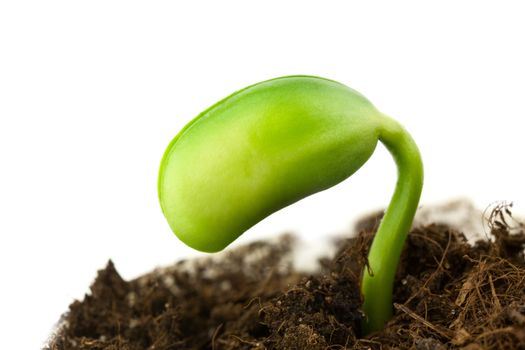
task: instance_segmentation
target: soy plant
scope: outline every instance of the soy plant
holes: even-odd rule
[[[333,186],[349,177],[369,159],[380,140],[393,156],[399,172],[394,194],[382,220],[369,252],[368,260],[369,266],[363,272],[361,291],[364,299],[363,310],[366,316],[362,326],[364,334],[381,329],[392,315],[392,297],[394,277],[403,245],[415,214],[423,185],[423,167],[418,149],[412,138],[399,123],[378,111],[364,96],[346,86],[332,80],[309,76],[287,76],[259,83],[238,91],[207,109],[186,125],[170,143],[161,162],[158,184],[159,198],[163,212],[173,232],[190,247],[207,252],[216,252],[222,250],[248,229],[272,213],[305,197]]]

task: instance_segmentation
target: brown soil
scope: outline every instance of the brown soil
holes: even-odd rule
[[[278,243],[258,242],[206,260],[180,262],[172,267],[156,271],[131,281],[123,281],[111,261],[99,274],[85,298],[72,304],[54,338],[46,349],[123,349],[128,350],[159,349],[406,349],[429,350],[456,349],[474,350],[489,349],[525,349],[525,233],[522,225],[513,220],[507,206],[498,206],[490,217],[491,239],[469,245],[462,233],[438,224],[415,228],[409,236],[398,272],[394,294],[394,317],[383,331],[359,338],[359,321],[363,316],[360,310],[359,277],[365,263],[366,252],[379,218],[371,217],[358,223],[359,236],[337,242],[340,249],[333,259],[322,259],[318,272],[311,275],[296,272],[289,261],[294,239],[286,235]]]

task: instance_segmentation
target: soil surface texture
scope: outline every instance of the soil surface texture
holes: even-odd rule
[[[489,217],[487,238],[472,245],[468,243],[463,233],[441,224],[414,227],[407,240],[394,287],[394,317],[382,331],[361,338],[359,325],[363,315],[360,308],[359,278],[366,263],[367,250],[379,222],[380,216],[369,216],[357,225],[358,235],[336,242],[339,251],[332,257],[321,259],[318,270],[310,274],[295,271],[291,262],[291,252],[296,242],[292,236],[284,236],[277,242],[256,242],[207,259],[184,261],[129,281],[122,280],[111,260],[99,273],[84,300],[73,303],[46,349],[153,350],[184,349],[316,349],[405,349],[428,350],[461,349],[467,350],[502,349],[525,349],[525,226],[513,219],[508,206],[496,206]]]

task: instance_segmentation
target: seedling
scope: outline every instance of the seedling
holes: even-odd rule
[[[394,157],[398,170],[398,179],[394,194],[382,220],[369,252],[368,267],[363,272],[361,289],[364,300],[363,310],[366,316],[362,326],[365,333],[381,329],[392,314],[392,300],[393,282],[401,251],[417,207],[423,183],[423,167],[418,149],[412,138],[399,123],[381,113],[361,94],[335,81],[309,76],[289,76],[262,82],[238,91],[207,109],[184,127],[168,146],[161,163],[158,186],[161,207],[173,232],[190,247],[207,252],[216,252],[223,249],[249,228],[276,211],[312,194],[326,189],[346,179],[361,167],[371,156],[379,139]]]

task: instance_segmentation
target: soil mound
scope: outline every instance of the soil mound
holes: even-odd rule
[[[394,316],[383,331],[360,338],[359,324],[363,315],[360,309],[359,277],[366,262],[367,250],[379,220],[378,216],[366,218],[357,225],[359,233],[355,238],[341,239],[336,245],[340,248],[333,258],[321,259],[317,273],[306,274],[295,271],[291,263],[291,252],[295,242],[292,236],[283,236],[277,243],[257,242],[209,259],[180,262],[168,268],[158,270],[134,280],[126,281],[121,278],[111,261],[99,273],[84,300],[74,302],[53,339],[46,349],[105,349],[109,350],[178,349],[406,349],[429,350],[456,349],[474,350],[489,349],[525,349],[525,234],[523,225],[514,220],[508,206],[502,205],[495,208],[489,218],[490,238],[470,245],[463,234],[445,225],[433,224],[414,228],[408,238],[398,271],[394,293]]]

